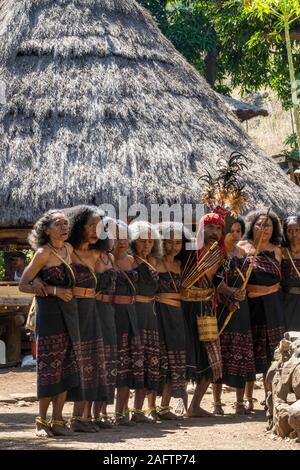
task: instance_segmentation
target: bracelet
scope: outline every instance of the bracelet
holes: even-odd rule
[[[57,291],[57,287],[55,286],[54,285],[54,290],[53,295],[56,296]]]

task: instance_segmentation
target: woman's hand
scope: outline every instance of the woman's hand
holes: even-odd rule
[[[72,289],[67,289],[59,287],[57,287],[56,290],[56,296],[60,298],[62,300],[66,302],[68,302],[73,299],[73,294]]]
[[[236,301],[241,302],[246,299],[246,290],[242,290],[242,291],[238,288],[234,288],[233,291],[231,298],[231,299]]]
[[[47,287],[47,285],[38,277],[37,277],[32,281],[32,285],[34,292],[35,295],[42,297],[48,296]]]

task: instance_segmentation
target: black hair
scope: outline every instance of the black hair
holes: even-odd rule
[[[70,218],[70,235],[68,241],[73,247],[75,249],[79,247],[84,241],[84,228],[90,216],[97,215],[103,218],[105,214],[98,208],[94,206],[80,205],[66,210],[66,212]],[[89,249],[94,249],[100,251],[106,251],[109,246],[109,242],[107,239],[103,240],[99,240],[94,244],[89,246]]]
[[[50,240],[50,236],[46,233],[46,229],[50,227],[50,226],[54,220],[54,215],[60,214],[66,216],[65,212],[61,210],[57,210],[53,209],[45,213],[35,224],[33,228],[28,237],[28,241],[30,245],[35,251],[39,248],[46,245]]]
[[[241,228],[242,236],[244,236],[246,229],[246,225],[244,220],[241,216],[237,216],[233,221],[230,226],[230,231],[232,227],[232,226],[237,223],[240,224]]]
[[[290,246],[290,242],[288,239],[287,232],[289,223],[294,222],[292,223],[299,224],[300,226],[300,214],[296,214],[296,215],[289,216],[284,219],[283,224],[283,237],[282,246],[284,247],[288,247]]]
[[[186,248],[186,244],[192,244],[192,237],[190,232],[182,223],[178,222],[171,221],[169,222],[164,222],[158,225],[160,233],[161,233],[163,242],[167,237],[170,233],[178,234],[180,239],[182,240],[182,246],[181,250],[175,258],[175,259],[179,260],[183,263],[186,261],[190,253]],[[164,248],[164,242],[163,245]]]
[[[273,211],[269,211],[269,214],[267,209],[261,209],[257,210],[251,212],[247,214],[246,219],[247,226],[244,238],[248,240],[253,240],[253,233],[254,227],[257,221],[261,217],[265,217],[268,215],[272,222],[273,228],[272,236],[269,242],[277,246],[281,245],[282,235],[282,229],[279,218]]]

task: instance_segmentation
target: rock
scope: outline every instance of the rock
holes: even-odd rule
[[[10,396],[0,396],[0,403],[16,403],[17,401],[17,399],[13,398]]]
[[[300,362],[297,367],[294,369],[292,379],[292,389],[294,392],[297,398],[300,399]]]
[[[300,400],[297,400],[296,402],[289,406],[289,424],[291,427],[296,433],[298,438],[297,443],[300,438]]]
[[[293,429],[289,423],[290,414],[289,413],[290,407],[288,404],[284,403],[277,403],[274,408],[274,432],[279,436],[283,438],[289,436],[290,433]]]
[[[38,401],[37,400],[37,398],[35,394],[31,393],[24,393],[22,394],[18,393],[14,393],[9,395],[17,401],[34,402]]]
[[[18,401],[16,406],[21,407],[27,407],[31,405],[29,403],[22,400],[23,401]]]

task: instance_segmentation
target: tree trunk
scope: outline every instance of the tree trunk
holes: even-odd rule
[[[214,87],[216,81],[217,75],[217,57],[218,53],[217,50],[217,46],[210,51],[208,52],[207,53],[205,60],[205,77],[207,81],[211,86],[212,87]]]
[[[285,33],[285,37],[287,50],[290,78],[291,90],[293,107],[293,111],[296,128],[297,140],[299,152],[300,152],[300,119],[299,106],[297,92],[297,84],[295,75],[295,71],[293,61],[291,42],[289,32],[289,25],[288,18],[284,20]]]

